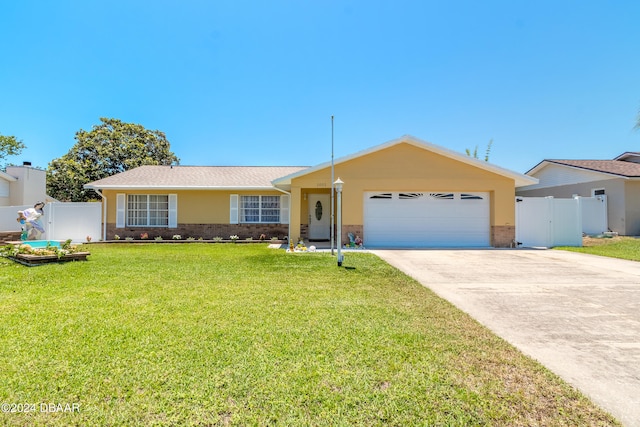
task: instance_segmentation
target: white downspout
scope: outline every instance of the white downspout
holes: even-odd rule
[[[103,202],[103,232],[102,241],[106,241],[106,237],[107,233],[106,231],[107,225],[107,200],[105,196],[101,193],[99,189],[92,188],[93,192],[94,191],[102,198]]]

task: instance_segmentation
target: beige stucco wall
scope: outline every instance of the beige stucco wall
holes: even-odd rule
[[[342,223],[352,225],[363,225],[364,191],[435,191],[439,192],[452,191],[489,192],[491,196],[491,226],[515,226],[515,193],[513,180],[409,144],[400,144],[335,165],[335,178],[340,178],[344,181]],[[292,194],[291,231],[293,239],[300,236],[299,223],[307,224],[307,202],[303,200],[304,193],[323,192],[331,191],[331,169],[327,168],[296,178],[292,179]]]
[[[625,207],[626,229],[626,235],[635,236],[640,236],[640,181],[627,181],[625,184]]]
[[[235,191],[223,190],[219,191],[213,190],[145,190],[127,191],[105,190],[101,193],[103,193],[107,200],[107,223],[115,224],[116,208],[116,194],[120,193],[129,194],[177,194],[178,214],[177,220],[178,224],[228,224],[230,217],[230,194],[247,195],[282,195],[283,193],[276,190],[266,191]]]

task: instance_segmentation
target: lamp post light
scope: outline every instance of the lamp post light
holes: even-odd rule
[[[337,257],[337,265],[342,267],[343,257],[341,250],[342,244],[342,224],[341,203],[342,195],[341,197],[344,182],[338,177],[338,178],[334,183],[335,190],[337,194]]]

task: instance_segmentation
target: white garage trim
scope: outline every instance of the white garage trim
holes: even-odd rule
[[[490,247],[490,195],[485,192],[399,192],[381,191],[379,192],[364,192],[364,232],[365,246],[370,247]]]

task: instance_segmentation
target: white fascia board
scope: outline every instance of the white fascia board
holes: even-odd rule
[[[11,175],[10,175],[5,172],[0,171],[0,178],[10,182],[15,182],[19,180]]]
[[[103,186],[99,187],[97,186],[85,185],[84,188],[88,189],[111,190],[119,190],[123,191],[130,190],[214,190],[245,191],[257,191],[274,190],[273,186],[160,186],[138,185],[129,185],[125,186],[119,185]]]
[[[623,160],[631,157],[640,158],[640,153],[636,152],[625,152],[620,155],[614,158],[613,160],[620,160],[625,161]]]
[[[525,172],[525,174],[530,176],[535,173],[547,166],[549,163],[548,161],[544,160],[537,164],[532,168]]]

